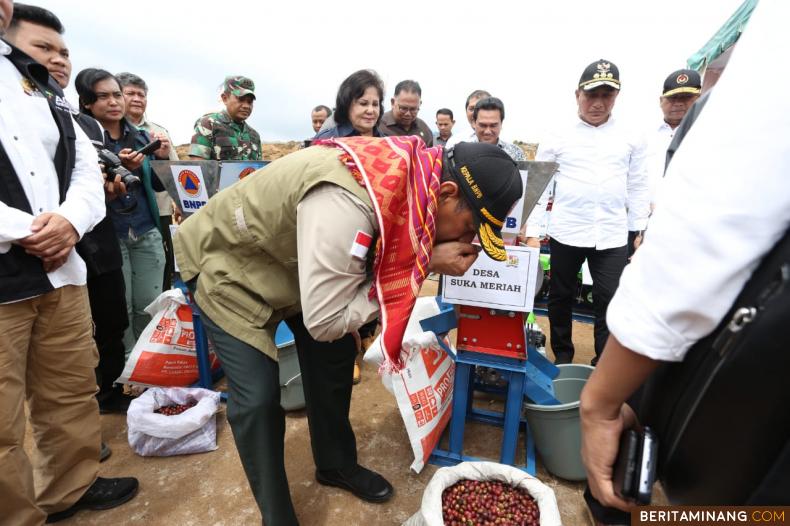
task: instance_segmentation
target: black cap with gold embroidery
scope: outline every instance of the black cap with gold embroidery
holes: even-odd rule
[[[518,167],[508,154],[494,144],[462,142],[445,151],[445,161],[452,174],[457,181],[467,202],[475,213],[479,240],[485,253],[494,260],[503,261],[507,258],[501,232],[508,214],[516,201],[522,197],[523,187]]]
[[[619,70],[615,64],[610,61],[603,59],[599,59],[586,67],[581,76],[579,81],[578,88],[588,91],[605,85],[613,88],[619,90],[620,86]]]
[[[667,97],[683,93],[696,94],[701,94],[701,76],[697,71],[689,69],[681,69],[670,74],[664,81],[662,96]]]

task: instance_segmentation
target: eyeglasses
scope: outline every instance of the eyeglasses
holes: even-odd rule
[[[420,109],[418,105],[418,107],[409,107],[398,104],[397,104],[399,112],[404,113],[414,114],[416,115]]]

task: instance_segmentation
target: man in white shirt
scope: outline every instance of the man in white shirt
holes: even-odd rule
[[[0,516],[4,523],[28,526],[59,520],[86,508],[105,509],[129,500],[137,491],[136,479],[106,479],[98,477],[100,430],[94,370],[98,361],[86,288],[86,265],[74,249],[76,242],[105,216],[104,194],[96,153],[82,130],[73,123],[70,109],[59,86],[50,78],[47,68],[0,40],[0,218],[0,364],[0,385],[4,386],[0,404],[0,467]],[[23,447],[26,400],[37,451],[31,462]],[[13,5],[9,0],[0,0],[0,31],[4,33],[11,20]]]
[[[605,318],[606,309],[627,261],[628,230],[640,231],[645,228],[649,209],[648,187],[645,166],[645,147],[638,134],[632,133],[611,116],[620,87],[619,70],[612,62],[602,59],[587,66],[581,76],[576,93],[578,117],[571,126],[541,141],[535,160],[558,162],[559,168],[554,179],[528,219],[525,232],[528,246],[536,246],[546,224],[551,247],[551,283],[548,307],[551,332],[551,344],[556,363],[571,363],[574,353],[572,338],[572,308],[577,285],[577,273],[586,259],[593,279],[593,302],[595,317],[595,366],[608,336]],[[553,189],[554,199],[550,219],[546,221],[546,199]]]
[[[650,130],[647,140],[647,165],[650,193],[651,212],[655,205],[655,201],[658,185],[663,178],[666,161],[667,150],[675,134],[676,129],[690,108],[699,97],[701,90],[701,78],[698,72],[688,69],[682,69],[672,73],[665,79],[660,100],[660,106],[663,116],[663,120],[657,129]]]
[[[461,133],[454,133],[449,139],[446,144],[446,148],[452,147],[458,143],[464,141],[472,141],[476,136],[474,131],[473,114],[476,103],[480,100],[486,98],[491,97],[490,93],[481,89],[477,89],[470,93],[470,94],[467,98],[464,106],[467,120],[472,130],[471,134]]]
[[[787,97],[788,70],[774,67],[776,58],[790,54],[790,41],[786,36],[785,22],[790,16],[790,4],[776,0],[763,0],[758,4],[720,82],[668,166],[661,190],[662,199],[650,221],[650,233],[623,275],[607,314],[611,335],[603,358],[585,388],[581,396],[582,450],[591,493],[601,504],[629,511],[633,506],[614,495],[612,471],[621,431],[633,424],[633,413],[624,403],[662,361],[681,362],[692,345],[715,330],[760,262],[790,227],[790,195],[787,175],[790,171],[790,101]],[[739,113],[738,126],[732,126],[733,111],[754,88],[755,73],[759,71],[760,96],[750,98],[749,110]],[[772,433],[779,430],[773,421],[766,426],[755,427],[753,433]],[[704,480],[693,478],[691,484],[705,484]],[[749,455],[749,451],[737,451],[732,454]]]
[[[487,97],[477,101],[473,111],[472,121],[475,137],[464,142],[478,142],[492,144],[497,146],[504,151],[515,161],[527,161],[526,156],[521,148],[515,144],[503,141],[500,138],[505,112],[504,104],[499,98],[493,97]]]

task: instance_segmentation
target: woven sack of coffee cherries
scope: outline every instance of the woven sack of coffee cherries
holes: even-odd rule
[[[220,406],[220,393],[211,390],[199,388],[150,388],[132,402],[127,412],[128,438],[130,446],[140,456],[170,456],[205,452],[217,449],[216,440],[216,413]]]
[[[420,510],[405,522],[403,526],[478,526],[492,524],[507,526],[561,526],[561,520],[554,491],[534,477],[515,467],[491,462],[463,462],[456,466],[441,468],[435,473],[424,492]]]

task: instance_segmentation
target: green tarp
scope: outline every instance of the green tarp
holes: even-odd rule
[[[745,0],[743,3],[711,39],[697,52],[687,60],[688,68],[701,71],[708,65],[736,42],[745,27],[758,0]]]

